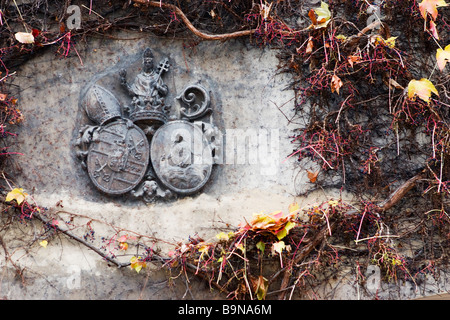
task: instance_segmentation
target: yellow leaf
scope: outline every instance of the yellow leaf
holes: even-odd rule
[[[445,50],[440,48],[438,50],[437,48],[436,56],[437,64],[441,72],[445,67],[447,62],[450,62],[450,44],[445,47]]]
[[[20,42],[20,43],[31,44],[29,43],[34,43],[34,36],[30,33],[21,32],[17,32],[15,35],[16,40]]]
[[[134,268],[137,273],[139,273],[141,271],[142,267],[142,266],[143,265],[139,264],[134,267]]]
[[[241,243],[238,244],[234,246],[241,251],[243,253],[245,253],[245,248],[243,244]]]
[[[43,240],[39,243],[42,247],[46,248],[48,244],[48,241],[47,240]]]
[[[259,241],[256,245],[257,249],[258,248],[263,254],[265,250],[265,243],[263,241]]]
[[[336,36],[336,39],[341,40],[345,40],[348,38],[344,35],[340,34]]]
[[[141,260],[142,259],[141,257],[137,257],[133,256],[130,261],[131,265],[130,265],[132,269],[133,269],[138,273],[144,268],[146,267],[146,262]]]
[[[23,202],[28,195],[27,193],[23,192],[23,188],[15,188],[7,194],[5,201],[8,202],[13,201],[11,200],[16,200],[19,205]]]
[[[199,252],[203,254],[206,253],[208,253],[210,247],[211,246],[205,243],[204,243],[199,247],[198,252]]]
[[[309,16],[312,21],[312,25],[309,26],[308,29],[317,29],[326,27],[330,21],[331,17],[331,13],[329,10],[328,4],[322,1],[321,3],[321,7],[313,9],[310,10]],[[317,14],[317,18],[312,14]]]
[[[287,236],[290,230],[295,227],[295,223],[291,221],[288,221],[283,229],[282,229],[277,233],[277,237],[279,241],[280,240]]]
[[[420,80],[411,80],[408,85],[408,99],[412,99],[416,96],[428,103],[429,103],[430,97],[431,97],[431,93],[433,93],[439,96],[437,89],[434,86],[428,79],[423,78]]]
[[[297,213],[299,209],[299,207],[298,203],[295,202],[295,203],[290,204],[288,209],[290,214],[295,213]]]
[[[371,39],[375,44],[376,45],[381,45],[386,46],[392,49],[393,48],[395,47],[395,39],[396,41],[397,37],[391,37],[387,39],[385,39],[378,35],[376,35],[371,38]]]
[[[433,20],[436,20],[438,13],[437,8],[440,7],[444,7],[449,5],[444,1],[446,0],[423,0],[419,5],[419,10],[423,18],[426,19],[427,17],[427,12],[431,15]]]
[[[336,200],[331,200],[327,203],[332,207],[336,206],[340,203]]]
[[[330,20],[331,16],[331,11],[330,13],[328,4],[322,1],[321,3],[321,7],[319,8],[314,9],[314,10],[317,15],[317,20],[319,24],[322,23],[324,23]]]
[[[279,253],[280,255],[285,248],[286,247],[284,241],[281,241],[274,243],[272,247],[273,251]]]
[[[392,49],[393,48],[395,47],[395,39],[398,37],[391,37],[387,39],[386,38],[385,42],[388,47]]]
[[[223,232],[221,232],[215,236],[219,240],[223,240],[227,241],[235,234],[232,232],[230,232],[227,234]]]

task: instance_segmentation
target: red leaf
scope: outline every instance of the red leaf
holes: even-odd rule
[[[33,36],[36,37],[40,34],[40,31],[38,29],[34,29],[33,27],[31,34],[32,33]]]

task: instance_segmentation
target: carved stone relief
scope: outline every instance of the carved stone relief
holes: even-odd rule
[[[162,76],[170,70],[169,60],[165,57],[154,69],[154,55],[148,47],[143,53],[143,69],[130,83],[127,78],[127,70],[121,69],[118,75],[118,81],[128,97],[127,101],[121,104],[114,94],[105,88],[97,84],[91,86],[82,99],[81,104],[88,117],[93,123],[85,125],[80,129],[76,144],[76,153],[92,182],[101,191],[110,195],[120,195],[128,193],[147,202],[152,202],[158,199],[167,199],[196,193],[208,182],[220,147],[214,143],[219,132],[212,122],[211,100],[209,91],[200,85],[188,85],[176,99],[179,104],[178,111],[171,114],[172,106],[165,101],[169,90]]]

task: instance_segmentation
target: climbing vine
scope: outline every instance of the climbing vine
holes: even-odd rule
[[[41,231],[28,245],[46,246],[56,234],[64,234],[95,251],[109,263],[121,268],[128,267],[139,273],[152,263],[168,269],[173,280],[188,273],[203,279],[229,299],[287,299],[300,296],[315,298],[314,289],[322,280],[321,275],[337,272],[345,261],[352,262],[359,285],[366,281],[363,270],[370,264],[381,269],[385,281],[411,281],[415,286],[424,274],[435,274],[447,264],[450,235],[450,112],[450,36],[449,5],[443,0],[418,0],[240,1],[155,1],[135,0],[131,1],[97,1],[88,5],[74,1],[56,1],[52,7],[45,1],[19,5],[14,1],[2,1],[0,9],[0,72],[0,130],[3,146],[0,154],[5,198],[0,239],[4,254],[23,278],[23,270],[11,257],[4,235],[14,223],[38,220],[42,225]],[[7,81],[16,74],[15,69],[40,51],[51,50],[60,58],[76,57],[83,64],[76,45],[94,35],[108,36],[123,28],[169,37],[177,36],[192,48],[200,41],[247,41],[255,47],[277,49],[280,71],[291,78],[289,89],[295,93],[294,115],[289,121],[297,127],[291,136],[292,150],[286,151],[286,157],[300,172],[306,172],[311,186],[309,190],[335,188],[352,192],[358,196],[356,203],[347,203],[341,199],[333,199],[303,208],[294,203],[285,211],[255,215],[253,220],[220,232],[213,242],[195,237],[178,244],[164,256],[157,249],[158,239],[62,210],[42,208],[22,189],[9,186],[8,165],[14,155],[14,135],[9,128],[27,119],[20,111],[20,103]],[[70,29],[66,22],[68,5],[79,5],[86,17],[80,28]],[[111,235],[98,237],[93,226],[98,223],[112,227]],[[408,243],[420,239],[423,246],[414,247]],[[403,254],[405,246],[414,252],[408,255]]]

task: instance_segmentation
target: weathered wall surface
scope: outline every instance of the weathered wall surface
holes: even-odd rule
[[[277,59],[274,52],[251,49],[238,42],[214,43],[202,43],[191,49],[184,47],[183,41],[142,38],[135,34],[123,34],[118,37],[132,40],[92,41],[76,45],[82,61],[77,57],[57,60],[51,51],[35,58],[22,68],[15,82],[21,89],[19,99],[25,119],[19,130],[18,144],[22,155],[15,162],[15,186],[25,188],[42,207],[54,208],[59,201],[65,211],[84,215],[163,240],[161,250],[169,250],[173,244],[196,234],[204,238],[213,237],[224,224],[236,225],[256,212],[270,212],[286,208],[295,199],[294,174],[290,161],[282,162],[290,150],[288,136],[290,132],[289,123],[276,106],[282,106],[284,113],[289,114],[292,108],[292,92],[283,90],[289,79],[276,75]],[[200,84],[211,91],[214,122],[223,133],[230,129],[239,133],[248,129],[256,131],[264,129],[274,130],[273,152],[266,154],[262,148],[256,163],[249,164],[248,155],[245,164],[237,164],[230,159],[227,164],[216,165],[210,181],[199,194],[166,203],[147,204],[137,199],[104,195],[95,188],[74,153],[74,144],[81,126],[87,123],[87,119],[79,104],[80,95],[91,83],[100,83],[122,98],[124,92],[119,86],[119,69],[127,68],[129,78],[133,77],[132,71],[141,68],[142,53],[147,46],[153,50],[156,62],[167,56],[172,66],[164,77],[170,91],[169,96],[172,106],[178,105],[174,98],[188,84]],[[61,240],[50,242],[47,248],[37,248],[30,260],[22,261],[32,272],[32,281],[24,288],[3,279],[1,294],[9,298],[130,298],[134,296],[123,293],[139,285],[135,274],[127,271],[111,271],[96,254],[73,243]],[[246,152],[258,152],[247,145]],[[113,292],[115,287],[121,287],[120,294]],[[267,156],[272,157],[272,164],[267,164]],[[96,230],[98,236],[103,230]],[[147,298],[158,297],[150,294]]]
[[[313,193],[305,200],[294,195],[311,187],[304,172],[298,172],[290,160],[284,161],[292,150],[288,137],[293,129],[285,116],[290,117],[293,106],[293,93],[285,88],[290,79],[277,74],[276,52],[247,47],[238,41],[203,43],[189,49],[183,41],[142,37],[134,33],[116,35],[120,40],[94,40],[76,45],[81,59],[76,56],[57,60],[52,52],[42,54],[23,66],[15,82],[21,89],[19,99],[25,120],[18,130],[18,151],[25,155],[17,157],[14,165],[15,185],[26,189],[40,206],[77,214],[159,239],[158,248],[165,253],[175,244],[198,234],[205,239],[211,238],[226,224],[236,226],[254,213],[284,210],[295,200],[302,206],[315,203],[333,194]],[[174,99],[188,84],[200,84],[211,91],[214,124],[223,132],[242,133],[249,129],[254,131],[267,130],[276,138],[270,142],[269,154],[260,144],[252,147],[248,143],[245,152],[257,152],[256,162],[250,164],[248,154],[244,165],[231,160],[215,166],[210,182],[198,194],[173,201],[147,204],[131,197],[115,197],[104,195],[95,188],[75,155],[74,146],[80,127],[88,121],[80,105],[80,97],[91,84],[100,83],[114,92],[121,99],[125,99],[119,84],[119,69],[128,68],[130,78],[141,66],[142,52],[147,47],[152,48],[156,62],[167,56],[171,64],[171,70],[163,77],[170,90],[169,99],[174,107],[178,104]],[[188,292],[185,283],[174,280],[170,287],[164,270],[153,269],[147,274],[137,274],[128,268],[120,270],[107,264],[97,254],[77,243],[61,237],[51,239],[46,249],[36,245],[26,255],[19,250],[14,253],[24,268],[26,283],[22,283],[11,266],[3,269],[0,284],[0,296],[10,299],[154,299],[209,298],[211,293],[208,287],[194,283]],[[342,280],[323,289],[322,297],[329,297],[351,299],[367,297],[354,285],[355,279],[344,274]],[[97,237],[106,236],[113,231],[99,224],[95,229]],[[378,292],[388,298],[393,290],[386,288]],[[435,285],[432,292],[445,290],[445,285]],[[408,292],[401,298],[411,298],[421,293]],[[344,200],[351,200],[351,196],[343,194]]]

